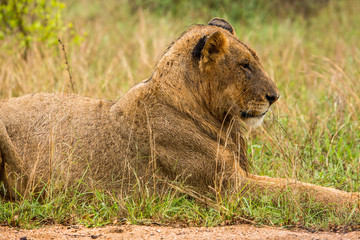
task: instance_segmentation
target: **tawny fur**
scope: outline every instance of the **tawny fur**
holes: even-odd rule
[[[264,193],[268,191],[282,191],[286,189],[312,194],[316,200],[326,204],[331,203],[341,204],[350,203],[357,198],[357,194],[284,179],[276,179],[248,174],[248,162],[246,156],[246,145],[243,135],[247,125],[259,124],[272,103],[278,99],[278,90],[261,65],[255,51],[237,39],[233,28],[226,20],[215,18],[206,25],[196,25],[191,27],[167,49],[157,64],[151,77],[130,89],[120,100],[114,102],[87,98],[72,94],[60,94],[42,93],[4,100],[0,100],[0,176],[10,197],[16,195],[15,191],[24,195],[29,189],[39,187],[59,178],[64,184],[70,184],[81,178],[83,182],[107,189],[115,189],[121,185],[134,183],[134,177],[139,178],[154,174],[164,179],[183,181],[202,193],[221,188],[232,188],[235,192],[250,188],[252,193]]]

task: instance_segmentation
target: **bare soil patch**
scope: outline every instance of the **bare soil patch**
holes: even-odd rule
[[[97,239],[101,240],[106,239],[200,239],[249,239],[253,240],[258,239],[294,240],[301,239],[309,239],[326,240],[339,239],[343,240],[348,239],[360,239],[360,231],[356,231],[347,233],[317,232],[310,232],[303,230],[287,230],[278,228],[262,227],[262,228],[243,224],[245,225],[239,225],[220,227],[209,228],[203,227],[191,227],[183,228],[156,226],[143,226],[133,225],[111,226],[91,228],[87,228],[83,226],[49,226],[41,228],[29,230],[20,229],[5,227],[0,227],[0,239],[21,239],[25,240],[38,239]]]

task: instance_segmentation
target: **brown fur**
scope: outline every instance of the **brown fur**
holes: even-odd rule
[[[40,186],[58,178],[67,185],[81,178],[87,183],[105,188],[115,188],[124,184],[133,184],[134,178],[142,178],[150,174],[172,180],[181,180],[202,192],[225,188],[237,191],[244,189],[254,189],[260,192],[290,189],[306,193],[313,193],[316,199],[323,203],[350,203],[357,195],[342,191],[284,179],[274,179],[249,174],[245,140],[243,134],[247,127],[258,125],[269,108],[278,98],[278,90],[261,65],[255,51],[237,39],[233,27],[223,19],[215,18],[206,25],[196,25],[191,27],[167,49],[157,64],[151,77],[135,86],[116,102],[92,99],[70,94],[48,94],[42,93],[4,100],[0,100],[0,176],[10,196],[15,196],[14,189],[22,194],[32,187]]]

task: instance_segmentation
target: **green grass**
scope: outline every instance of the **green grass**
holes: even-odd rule
[[[31,228],[55,223],[67,225],[81,224],[89,227],[102,226],[108,224],[122,224],[126,223],[137,224],[150,224],[155,223],[167,225],[178,224],[185,226],[215,226],[242,223],[249,223],[257,225],[266,225],[288,227],[304,227],[312,229],[327,229],[331,226],[341,227],[351,231],[359,228],[360,215],[353,209],[334,209],[330,207],[323,207],[311,201],[302,203],[289,192],[278,195],[271,194],[259,197],[250,196],[246,197],[234,195],[226,196],[222,199],[215,200],[211,198],[194,198],[174,190],[169,190],[159,194],[150,194],[146,191],[125,196],[120,196],[116,194],[97,190],[79,191],[68,189],[42,199],[31,196],[16,202],[0,201],[0,218],[3,224],[25,228]]]
[[[65,45],[77,94],[97,98],[118,99],[125,91],[138,82],[150,76],[154,65],[169,44],[192,23],[207,23],[213,16],[226,17],[233,24],[239,38],[257,50],[265,69],[275,81],[282,96],[265,119],[264,125],[249,134],[249,154],[253,173],[275,177],[286,177],[348,191],[360,191],[360,54],[359,41],[360,3],[356,1],[332,1],[309,16],[278,17],[266,15],[258,7],[241,19],[235,19],[236,13],[226,13],[226,8],[191,12],[180,17],[176,15],[152,13],[146,9],[134,9],[125,1],[105,1],[107,3],[67,0],[64,19],[74,23],[74,31],[84,39],[80,44],[74,44],[69,33],[63,33],[61,37]],[[169,190],[157,195],[145,190],[124,196],[92,189],[81,191],[48,186],[43,190],[49,193],[45,199],[38,199],[33,195],[16,202],[0,201],[0,223],[28,228],[54,223],[93,226],[126,222],[137,224],[159,223],[164,224],[179,223],[194,226],[215,226],[227,224],[250,223],[288,227],[303,227],[313,229],[360,229],[360,213],[351,209],[341,209],[323,208],[310,201],[302,205],[289,192],[279,196],[248,197],[233,195],[218,197],[191,196],[174,190]],[[0,98],[8,98],[41,91],[52,92],[70,91],[68,84],[68,76],[61,49],[46,48],[42,43],[34,44],[28,54],[28,61],[23,61],[21,51],[12,45],[11,38],[4,38],[7,48],[0,48]],[[188,11],[180,8],[179,12]]]

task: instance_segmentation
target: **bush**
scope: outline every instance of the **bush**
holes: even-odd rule
[[[57,43],[58,34],[67,28],[63,26],[62,17],[62,11],[65,6],[64,3],[57,0],[0,0],[0,40],[9,37],[13,38],[12,42],[22,48],[24,58],[26,59],[28,51],[32,42],[43,42],[48,45],[56,45]]]

